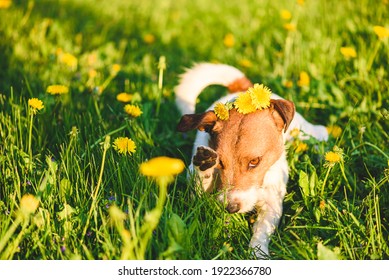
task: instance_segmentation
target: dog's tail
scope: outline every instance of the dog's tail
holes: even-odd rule
[[[247,77],[239,70],[231,66],[223,64],[201,63],[195,65],[193,68],[189,69],[180,77],[181,79],[179,85],[175,87],[176,99],[176,103],[182,114],[190,114],[195,112],[195,107],[197,98],[206,87],[212,85],[221,85],[227,87],[230,93],[248,90],[247,89],[253,85]]]

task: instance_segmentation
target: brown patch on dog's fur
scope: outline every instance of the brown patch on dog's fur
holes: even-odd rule
[[[230,84],[228,86],[228,90],[230,93],[234,93],[238,92],[247,91],[248,89],[249,88],[253,86],[253,85],[250,80],[245,77],[243,77],[241,78],[236,80]]]
[[[207,111],[207,112],[199,114],[189,114],[183,115],[178,125],[177,126],[177,131],[182,132],[186,132],[190,130],[197,129],[201,130],[199,131],[203,131],[210,132],[215,127],[216,123],[218,120],[216,114],[212,111]]]
[[[272,110],[264,110],[245,115],[239,113],[235,110],[231,110],[229,120],[222,123],[222,128],[219,133],[215,133],[211,135],[211,147],[216,151],[219,156],[219,165],[218,170],[221,181],[221,185],[219,189],[245,190],[255,185],[260,186],[268,169],[279,159],[284,149],[284,144],[282,134],[274,119]],[[250,166],[251,161],[258,161],[257,166]]]
[[[295,107],[293,102],[286,100],[280,99],[276,99],[278,100],[271,100],[271,108],[274,108],[275,110],[282,119],[281,123],[278,119],[277,121],[277,116],[275,116],[275,120],[279,127],[282,127],[285,131],[288,129],[289,125],[293,119],[295,112]]]
[[[209,132],[211,136],[209,146],[216,152],[219,157],[219,164],[216,171],[219,173],[220,182],[219,189],[225,189],[229,191],[236,191],[245,190],[254,186],[260,187],[263,183],[264,177],[269,168],[278,160],[284,151],[283,130],[287,129],[294,116],[295,108],[293,102],[281,99],[276,100],[271,100],[271,104],[270,108],[263,110],[259,110],[246,115],[239,113],[234,109],[230,110],[229,120],[223,121],[218,120],[213,111],[209,111],[202,114],[193,114],[183,116],[178,126],[179,131],[186,131],[197,128]]]

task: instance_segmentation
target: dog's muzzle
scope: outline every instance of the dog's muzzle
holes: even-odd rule
[[[229,191],[224,191],[223,193],[219,194],[218,199],[220,203],[222,203],[226,210],[231,214],[240,212],[242,209],[242,205],[240,199],[236,199],[238,198],[234,197],[233,192]]]
[[[237,213],[240,209],[240,204],[235,202],[229,202],[226,207],[226,209],[229,213],[233,214],[231,213]]]

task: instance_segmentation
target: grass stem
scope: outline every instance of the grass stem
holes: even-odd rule
[[[101,137],[96,141],[89,147],[90,151],[92,149],[101,143],[103,139],[107,139],[105,138],[112,136],[114,134],[123,130],[128,126],[127,122],[126,124],[114,130],[113,130],[106,134],[102,137]],[[86,152],[84,152],[81,156],[81,158],[84,158],[86,154]]]
[[[31,109],[29,109],[30,115],[29,127],[28,142],[28,146],[29,164],[29,169],[31,172],[32,168],[32,135],[33,121],[34,115]]]
[[[98,181],[94,191],[92,194],[92,204],[90,208],[82,235],[83,239],[85,237],[90,221],[92,214],[93,210],[94,212],[96,207],[97,201],[97,197],[100,190],[105,165],[106,153],[110,146],[110,137],[111,136],[107,135],[104,142],[103,147],[103,153],[101,166]]]

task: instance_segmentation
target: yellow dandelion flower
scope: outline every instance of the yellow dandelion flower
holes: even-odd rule
[[[143,37],[143,41],[147,44],[153,44],[155,41],[155,37],[154,35],[149,33],[150,34],[145,34]]]
[[[135,142],[127,137],[119,137],[114,140],[113,145],[114,149],[119,153],[124,155],[128,154],[130,155],[136,152],[136,146]]]
[[[296,25],[292,23],[287,23],[283,25],[284,29],[286,29],[288,31],[292,31],[296,30]]]
[[[325,162],[325,167],[332,167],[337,163],[341,162],[343,159],[343,150],[340,148],[336,146],[333,149],[333,151],[330,151],[325,154],[325,158],[326,164]]]
[[[0,0],[0,9],[5,9],[10,7],[12,3],[12,0]]]
[[[39,205],[39,201],[34,195],[30,194],[25,194],[21,199],[20,204],[20,208],[23,214],[27,215],[31,214],[35,212]]]
[[[122,228],[120,235],[121,233],[122,239],[123,237],[124,242],[129,242],[130,238],[131,238],[131,234],[129,230],[123,229]]]
[[[269,107],[270,106],[271,90],[267,87],[262,84],[254,84],[254,86],[250,88],[246,91],[250,94],[253,106],[257,109],[261,110]]]
[[[223,40],[224,45],[229,48],[233,47],[235,43],[235,38],[233,34],[231,33],[227,33],[229,34],[226,34]]]
[[[293,81],[289,80],[287,80],[283,82],[283,85],[287,88],[292,88],[293,86]]]
[[[123,93],[119,93],[116,97],[117,100],[121,102],[126,103],[130,102],[132,99],[133,95],[128,93],[122,92]]]
[[[379,38],[381,40],[385,38],[389,37],[389,29],[386,28],[382,26],[374,26],[373,29],[375,33]]]
[[[90,79],[92,79],[96,77],[97,75],[97,71],[94,69],[92,69],[88,71],[89,80]]]
[[[28,104],[31,109],[33,114],[35,114],[40,110],[44,108],[43,102],[37,98],[32,98],[28,100]]]
[[[117,64],[113,64],[111,68],[111,74],[112,76],[116,76],[121,69],[121,65]]]
[[[300,153],[308,150],[308,145],[305,143],[300,141],[296,141],[298,142],[295,142],[294,147],[295,145],[295,151],[296,153]]]
[[[296,128],[292,129],[290,132],[290,136],[294,138],[298,138],[300,134],[300,129]]]
[[[233,248],[229,243],[225,242],[223,244],[222,251],[226,253],[228,252],[232,252],[233,250]]]
[[[250,60],[246,59],[241,59],[239,62],[240,66],[247,68],[250,68],[254,65],[253,64]]]
[[[280,13],[281,18],[285,20],[290,20],[292,16],[291,12],[289,10],[283,9],[282,9]]]
[[[330,152],[327,152],[325,156],[325,160],[329,162],[330,163],[335,163],[340,162],[341,158],[342,157],[338,154],[332,151],[328,151]]]
[[[149,161],[145,162],[140,165],[140,172],[144,175],[150,177],[172,176],[180,173],[184,170],[185,166],[184,162],[181,160],[176,158],[172,158],[164,156],[159,156],[161,157],[156,157],[149,160]]]
[[[336,125],[332,125],[328,127],[327,128],[327,132],[335,138],[338,138],[342,133],[342,128]]]
[[[305,0],[297,0],[297,4],[301,6],[303,6],[305,4]]]
[[[243,92],[245,93],[240,93],[234,103],[235,108],[236,108],[239,113],[246,114],[254,112],[256,109],[252,101],[251,95],[247,92]]]
[[[62,53],[59,57],[60,62],[64,64],[70,68],[75,69],[77,66],[78,62],[77,58],[73,55],[69,53]]]
[[[139,106],[135,105],[128,104],[124,106],[124,109],[127,114],[130,115],[130,116],[135,118],[140,116],[143,112],[141,110]]]
[[[219,102],[215,105],[214,110],[214,111],[217,117],[221,120],[228,120],[229,118],[229,111],[228,107],[224,104],[220,102]]]
[[[58,95],[67,94],[69,92],[69,88],[67,86],[63,85],[50,85],[49,87],[48,85],[46,92],[51,94],[52,95]]]
[[[308,87],[310,84],[310,78],[307,72],[303,71],[301,72],[300,73],[298,82],[297,80],[297,85],[300,87]]]
[[[347,59],[354,58],[358,55],[357,54],[354,48],[350,47],[341,47],[340,50],[341,54]]]

